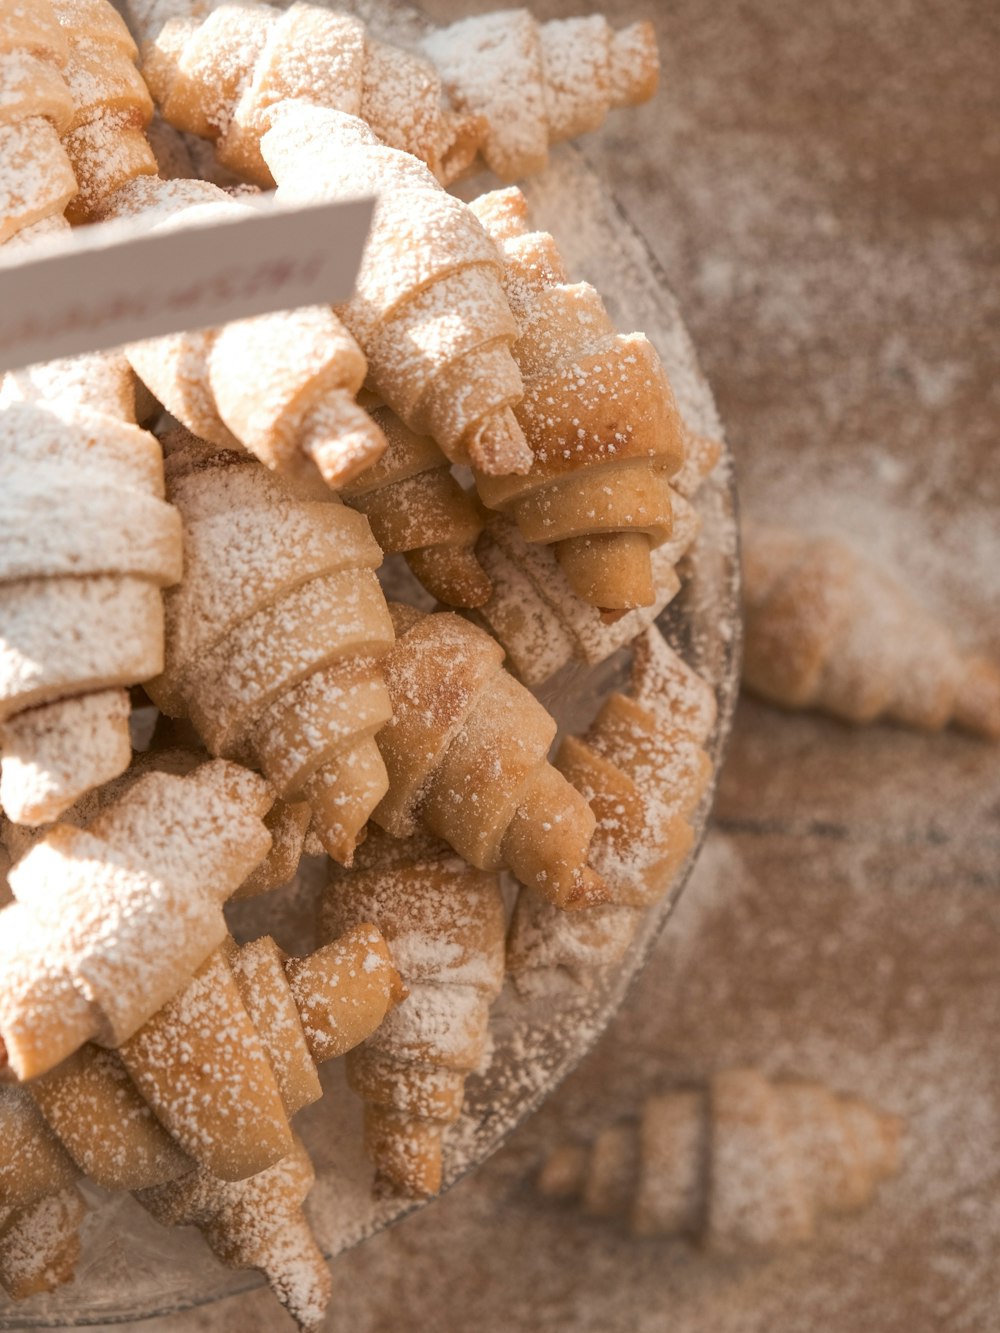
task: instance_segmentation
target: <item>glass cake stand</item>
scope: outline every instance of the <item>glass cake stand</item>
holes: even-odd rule
[[[508,982],[492,1011],[489,1066],[468,1079],[465,1113],[446,1138],[446,1188],[487,1158],[580,1061],[615,1014],[683,888],[702,840],[714,792],[709,790],[695,818],[696,847],[660,904],[649,910],[623,963],[585,988],[567,976],[554,980],[543,996],[521,997]],[[193,1228],[163,1229],[128,1195],[110,1195],[83,1184],[92,1209],[83,1227],[83,1252],[74,1282],[51,1294],[16,1304],[0,1298],[0,1329],[86,1325],[175,1313],[261,1284],[258,1273],[224,1270]],[[648,249],[576,149],[564,147],[554,152],[550,170],[526,186],[533,226],[554,232],[574,279],[588,279],[598,287],[619,327],[643,329],[659,349],[685,420],[699,432],[723,438],[714,404],[670,288]],[[720,717],[709,747],[717,771],[728,736],[738,683],[740,634],[737,518],[731,460],[727,452],[696,500],[704,523],[682,591],[658,621],[669,641],[717,690]],[[331,1257],[354,1246],[421,1205],[395,1194],[373,1195],[372,1172],[362,1149],[362,1103],[347,1089],[340,1060],[322,1071],[326,1097],[295,1120],[317,1168],[317,1181],[306,1208],[323,1250]],[[242,907],[231,923],[241,937],[270,930],[285,948],[310,947],[306,932],[323,869],[321,862],[307,863],[293,886]],[[596,669],[570,665],[539,692],[564,729],[577,732],[588,724],[608,692],[624,683],[629,657],[622,651]]]

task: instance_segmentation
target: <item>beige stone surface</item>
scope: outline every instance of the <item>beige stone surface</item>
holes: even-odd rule
[[[710,845],[682,904],[631,999],[591,1057],[499,1155],[442,1201],[337,1261],[330,1328],[358,1333],[661,1333],[883,1333],[1000,1328],[1000,760],[997,750],[954,735],[926,738],[878,727],[864,733],[748,703],[741,708]],[[760,517],[839,527],[894,568],[971,641],[1000,653],[1000,382],[996,367],[1000,333],[1000,7],[991,0],[671,0],[607,0],[620,21],[652,12],[663,47],[665,86],[655,105],[617,116],[586,152],[642,230],[679,295],[736,451],[745,508]],[[531,1180],[546,1149],[636,1108],[645,1094],[728,1064],[820,1078],[907,1117],[903,1170],[864,1216],[824,1222],[818,1243],[763,1264],[719,1264],[682,1245],[635,1241],[534,1199]],[[143,1325],[149,1333],[245,1333],[282,1326],[267,1294],[256,1292],[203,1311]],[[586,7],[568,0],[547,0],[538,12],[566,15]],[[438,18],[489,4],[428,3]]]

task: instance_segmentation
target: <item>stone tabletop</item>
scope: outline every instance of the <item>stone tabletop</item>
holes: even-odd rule
[[[741,704],[709,841],[693,880],[636,990],[592,1055],[496,1157],[439,1202],[336,1262],[329,1328],[357,1333],[764,1333],[929,1333],[1000,1328],[1000,750],[955,735],[927,738],[880,727],[858,732],[824,720],[792,718],[750,701]],[[1000,376],[1000,6],[990,0],[670,0],[605,0],[615,21],[653,17],[664,57],[664,89],[655,104],[615,116],[586,153],[646,237],[680,299],[735,450],[744,511],[759,517],[841,530],[892,568],[971,642],[1000,655]],[[817,1242],[764,1263],[721,1262],[680,1244],[635,1240],[536,1200],[531,1182],[546,1151],[637,1108],[645,1094],[740,1064],[823,1080],[906,1117],[902,1171],[864,1215],[824,1221]],[[147,1333],[252,1333],[281,1323],[268,1294],[256,1292],[200,1312],[139,1325]],[[585,10],[578,0],[537,0],[546,18]],[[459,5],[426,0],[435,18],[453,17]]]

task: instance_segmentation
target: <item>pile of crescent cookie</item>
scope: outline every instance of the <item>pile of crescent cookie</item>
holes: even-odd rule
[[[550,143],[600,126],[609,110],[653,95],[659,66],[649,24],[614,32],[600,16],[539,24],[524,10],[458,22],[405,49],[375,39],[358,19],[317,5],[219,4],[207,18],[152,23],[142,54],[109,0],[0,0],[0,241],[7,264],[74,227],[122,217],[154,230],[252,213],[265,191],[290,204],[374,193],[377,211],[354,294],[344,305],[281,312],[9,373],[0,384],[0,798],[7,886],[0,894],[0,1285],[21,1299],[71,1280],[93,1190],[128,1190],[163,1225],[196,1225],[223,1264],[261,1269],[301,1328],[317,1326],[329,1299],[329,1273],[302,1209],[314,1171],[291,1119],[323,1094],[317,1066],[340,1056],[365,1107],[365,1144],[381,1187],[423,1197],[437,1192],[468,1077],[482,1064],[490,1010],[506,979],[563,967],[579,978],[621,961],[644,910],[665,892],[692,846],[690,819],[712,775],[705,744],[715,724],[715,695],[654,628],[698,532],[697,493],[721,451],[682,420],[657,352],[643,334],[617,332],[595,287],[571,279],[553,236],[531,229],[525,197],[513,186],[464,203],[446,187],[484,164],[507,182],[544,168]],[[292,881],[303,854],[331,858],[311,952],[290,957],[269,937],[237,941],[238,902]],[[572,662],[593,665],[632,645],[631,685],[608,696],[588,732],[553,749],[557,724],[532,692]],[[405,600],[387,601],[380,578],[386,558],[405,571]],[[522,887],[512,908],[499,889],[502,872]]]

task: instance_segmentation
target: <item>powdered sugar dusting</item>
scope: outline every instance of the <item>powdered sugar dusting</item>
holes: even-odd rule
[[[656,53],[652,32],[646,29],[646,43],[634,42],[625,60],[615,61],[615,37],[604,18],[540,23],[525,9],[464,19],[428,35],[422,46],[441,72],[449,96],[459,109],[484,118],[487,128],[482,151],[488,166],[506,181],[541,170],[546,165],[548,143],[599,127],[611,106],[648,98],[655,87]]]
[[[642,334],[617,334],[596,289],[588,284],[570,285],[552,235],[528,230],[527,203],[517,189],[485,195],[472,205],[505,256],[505,289],[521,333],[513,352],[525,379],[525,396],[516,411],[535,459],[524,479],[478,479],[484,502],[511,515],[528,541],[555,543],[560,563],[579,592],[598,605],[626,609],[645,603],[651,583],[650,550],[671,536],[672,510],[668,478],[677,471],[684,457],[684,437],[671,390],[655,350]],[[604,602],[601,579],[592,584],[590,548],[599,540],[606,565]]]
[[[266,183],[268,174],[255,143],[268,126],[268,109],[280,101],[294,97],[363,118],[387,144],[418,156],[444,181],[476,154],[478,123],[448,109],[434,67],[415,54],[369,38],[362,21],[318,6],[298,6],[289,13],[263,7],[250,11],[222,5],[200,26],[188,23],[153,29],[143,57],[152,89],[180,130],[208,133],[218,140],[219,161]]]
[[[518,429],[503,413],[521,394],[520,378],[507,350],[516,332],[500,289],[497,252],[467,207],[443,190],[429,170],[414,157],[383,145],[363,122],[342,113],[286,102],[262,142],[262,151],[278,183],[278,197],[300,202],[340,194],[374,193],[379,199],[354,295],[341,309],[342,318],[367,354],[371,387],[418,433],[430,432],[452,460],[466,462],[486,435],[498,451],[489,466],[499,472],[527,466],[527,449]],[[447,353],[454,334],[447,324],[438,335],[433,303],[444,299],[464,333],[466,358]],[[412,374],[401,379],[394,357],[408,338],[420,353]],[[478,276],[491,300],[469,306],[462,275]]]
[[[21,232],[34,232],[38,225],[57,219],[77,190],[77,181],[59,136],[71,126],[74,104],[64,76],[69,51],[65,35],[49,5],[8,5],[4,19],[8,32],[0,62],[0,229],[0,245]]]
[[[181,576],[181,538],[178,514],[163,501],[162,457],[156,439],[135,425],[132,380],[123,359],[111,353],[52,363],[8,376],[0,416],[0,508],[5,534],[2,595],[7,628],[0,649],[0,719],[15,719],[16,730],[5,743],[17,756],[17,763],[4,766],[0,795],[10,817],[36,824],[50,821],[88,789],[119,774],[122,766],[120,711],[63,707],[59,716],[67,731],[58,747],[49,742],[52,719],[38,714],[16,724],[25,711],[149,679],[163,666],[161,589]],[[66,762],[74,748],[81,758],[78,767]]]
[[[0,990],[0,1023],[11,1061],[23,1077],[51,1066],[53,1057],[45,1041],[59,1038],[61,1005],[72,1041],[64,1055],[92,1036],[114,1045],[130,1034],[176,992],[225,931],[220,905],[265,854],[271,841],[260,817],[271,803],[260,779],[253,779],[247,792],[225,786],[228,766],[207,765],[185,779],[149,773],[99,814],[86,832],[59,825],[20,860],[8,878],[16,901],[3,910],[2,955],[4,985]],[[150,954],[150,930],[155,923],[158,948]]]
[[[52,0],[53,8],[68,39],[70,53],[64,72],[73,102],[73,118],[62,140],[80,187],[66,211],[72,222],[93,221],[102,202],[120,185],[137,175],[156,174],[156,161],[142,131],[152,116],[152,100],[134,63],[137,51],[124,23],[110,4],[95,4],[93,0]]]

